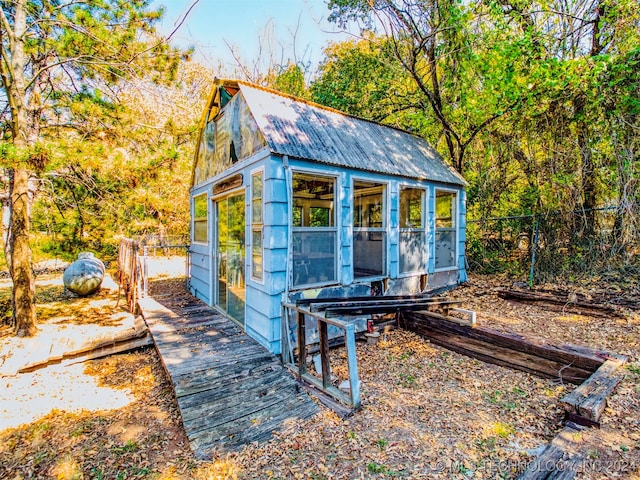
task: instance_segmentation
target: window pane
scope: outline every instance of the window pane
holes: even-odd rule
[[[252,235],[252,277],[259,280],[263,279],[263,259],[262,236],[262,229],[257,230],[253,230]]]
[[[257,224],[262,224],[262,210],[263,212],[261,199],[257,199],[259,200],[254,200],[252,203],[252,223]]]
[[[262,173],[258,173],[253,175],[252,176],[252,199],[262,198],[263,185],[262,178]]]
[[[383,207],[384,185],[370,182],[356,181],[354,184],[354,227],[359,228],[367,227],[374,228],[382,228],[384,225],[385,212]]]
[[[205,193],[195,196],[193,200],[194,204],[194,227],[193,240],[196,242],[208,242],[208,217],[207,213],[208,203],[208,195]]]
[[[202,194],[194,197],[194,219],[207,219],[207,194]]]
[[[455,205],[454,201],[456,197],[456,193],[438,191],[436,194],[436,227],[451,228],[455,228]]]
[[[404,273],[419,272],[425,270],[426,258],[426,245],[424,231],[401,231],[399,239],[400,259],[400,272]]]
[[[195,220],[194,223],[194,241],[199,242],[208,242],[208,224],[206,220],[202,221],[203,220]]]
[[[292,216],[293,214],[292,225],[294,227],[302,227],[302,222],[303,208],[300,206],[294,206],[293,209]]]
[[[294,232],[293,233],[293,282],[294,286],[307,284],[336,282],[336,259],[335,252],[336,232],[321,231],[317,232],[312,231]]]
[[[377,231],[373,232],[359,231],[354,234],[354,243],[353,247],[354,255],[354,278],[384,275],[386,270],[386,237],[385,232]]]
[[[252,185],[251,189],[252,197],[252,223],[263,224],[262,215],[263,211],[262,206],[262,194],[263,188],[262,173],[252,175]]]
[[[334,218],[335,184],[335,179],[321,176],[298,173],[294,173],[292,178],[293,190],[293,227],[331,227],[335,225]]]
[[[436,269],[448,267],[452,267],[456,265],[456,260],[455,256],[456,248],[455,242],[456,238],[455,230],[447,229],[443,229],[441,230],[436,230],[435,235],[435,267]]]
[[[322,207],[311,207],[309,210],[309,226],[314,227],[326,227],[330,226],[330,209]]]
[[[420,189],[410,188],[403,188],[400,193],[400,228],[423,228],[422,214],[423,206],[423,197],[424,191]]]

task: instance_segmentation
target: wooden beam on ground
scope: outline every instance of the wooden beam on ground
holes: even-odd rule
[[[564,382],[579,384],[584,381],[606,361],[608,354],[581,347],[566,345],[557,346],[516,334],[501,332],[484,327],[464,325],[459,320],[430,312],[402,312],[401,326],[426,338],[436,344],[483,361],[521,370],[543,377],[558,379]]]
[[[43,360],[30,363],[17,370],[18,373],[25,373],[30,372],[56,364],[63,364],[68,365],[96,359],[119,353],[123,353],[128,351],[147,346],[152,345],[153,341],[143,321],[137,318],[134,320],[135,328],[120,332],[110,338],[102,338],[95,341],[70,348],[64,348],[68,345],[61,344],[58,355],[51,356]],[[64,337],[60,341],[64,343]]]
[[[519,480],[569,480],[574,478],[576,473],[585,457],[585,453],[581,447],[581,427],[575,424],[569,423],[556,436],[543,451],[540,455],[533,460],[523,474],[518,477]]]
[[[599,420],[606,406],[607,398],[611,395],[618,384],[624,377],[624,373],[621,368],[627,359],[619,358],[621,359],[610,359],[606,361],[584,382],[574,390],[560,400],[560,404],[564,407],[565,411],[577,422],[595,426],[599,426]],[[582,423],[581,419],[587,420]]]
[[[531,304],[543,304],[549,309],[554,311],[569,312],[581,314],[587,313],[592,316],[607,317],[613,316],[617,317],[621,315],[614,307],[598,303],[583,301],[570,301],[569,299],[535,292],[528,292],[517,290],[498,289],[496,292],[500,298]]]
[[[303,378],[298,380],[308,393],[315,398],[326,407],[330,409],[342,419],[348,418],[354,414],[355,410],[354,408],[347,407],[344,403],[337,400]]]

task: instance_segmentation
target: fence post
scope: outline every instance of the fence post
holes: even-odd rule
[[[143,249],[143,288],[142,297],[148,297],[148,246],[144,246]]]
[[[539,216],[535,215],[534,235],[532,248],[532,252],[531,265],[529,277],[529,287],[531,288],[533,285],[535,270],[536,254],[538,241],[539,229]]]

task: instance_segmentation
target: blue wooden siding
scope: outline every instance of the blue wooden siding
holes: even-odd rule
[[[210,247],[212,240],[212,225],[213,219],[212,204],[209,198],[211,195],[211,189],[209,185],[204,185],[193,189],[192,188],[190,205],[191,213],[191,226],[190,267],[190,278],[189,287],[192,294],[203,301],[208,304],[212,304],[211,291],[211,262]],[[193,222],[194,212],[193,197],[205,193],[207,194],[207,220],[208,242],[193,242]]]
[[[353,273],[353,179],[386,184],[386,239],[387,276],[392,293],[419,289],[421,275],[428,274],[428,285],[437,285],[466,280],[464,257],[465,236],[466,194],[461,187],[436,184],[432,182],[345,169],[301,160],[284,159],[274,155],[266,156],[262,154],[228,174],[243,173],[246,204],[246,257],[245,261],[246,303],[245,326],[246,332],[274,353],[280,353],[280,326],[281,304],[292,283],[292,260],[289,254],[291,231],[289,206],[291,199],[290,183],[292,172],[298,171],[336,178],[335,217],[338,242],[337,250],[338,284],[325,285],[326,293],[347,292],[355,287]],[[424,189],[425,233],[427,248],[427,262],[422,273],[399,275],[399,195],[401,187],[413,187]],[[436,187],[457,192],[458,206],[458,257],[456,267],[443,272],[436,272],[433,251],[435,224],[435,195]],[[209,202],[209,242],[205,244],[191,243],[191,292],[209,304],[214,304],[213,270],[216,258],[212,256],[215,240],[213,202]],[[256,280],[251,277],[251,177],[259,168],[263,173],[263,280]],[[204,191],[211,193],[211,186],[226,177],[221,175],[192,190],[192,197]],[[290,297],[323,294],[321,286],[306,294],[302,291],[291,292]],[[355,282],[365,289],[369,279],[363,278]]]

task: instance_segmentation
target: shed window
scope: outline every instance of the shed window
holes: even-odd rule
[[[205,243],[208,241],[208,203],[207,194],[205,193],[193,197],[193,241]]]
[[[354,234],[353,259],[354,277],[359,278],[375,276],[381,276],[386,274],[386,214],[385,193],[386,189],[384,184],[361,181],[354,181]]]
[[[263,187],[263,173],[259,172],[252,175],[251,198],[251,226],[252,230],[251,265],[251,272],[252,278],[259,280],[263,280]]]
[[[335,178],[312,175],[304,173],[294,172],[292,177],[293,195],[292,221],[293,229],[292,235],[293,245],[293,286],[333,283],[336,281],[336,246],[337,232],[335,224]]]
[[[435,208],[436,212],[435,239],[435,268],[439,269],[456,267],[457,238],[457,193],[449,191],[436,190]]]
[[[426,264],[426,247],[424,221],[424,204],[425,190],[416,188],[402,188],[400,191],[400,222],[399,249],[400,273],[412,273],[424,271]]]

